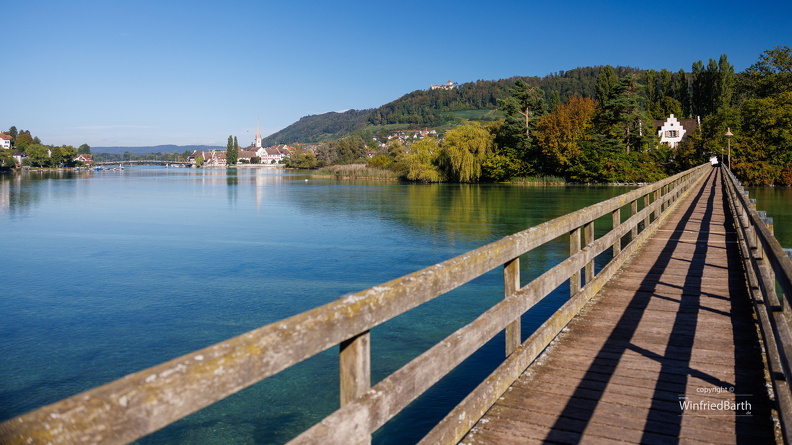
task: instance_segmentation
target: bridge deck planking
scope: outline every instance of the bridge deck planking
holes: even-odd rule
[[[771,443],[775,441],[769,401],[765,387],[764,370],[753,311],[746,289],[736,238],[724,199],[719,168],[714,171],[663,226],[537,360],[475,426],[462,442],[468,444],[629,442],[638,443]],[[683,411],[680,406],[680,395],[691,401],[751,403],[751,415],[738,416],[731,410]],[[735,393],[706,394],[701,391],[734,387]]]

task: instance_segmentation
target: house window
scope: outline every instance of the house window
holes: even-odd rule
[[[675,138],[679,136],[678,131],[676,130],[668,130],[665,132],[667,138]]]

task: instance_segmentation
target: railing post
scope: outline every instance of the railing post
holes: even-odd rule
[[[778,297],[778,293],[776,289],[776,279],[772,264],[773,260],[777,261],[779,258],[769,258],[773,255],[768,255],[767,251],[761,244],[760,240],[756,241],[760,244],[762,257],[765,261],[766,273],[767,274],[769,283],[771,283],[772,289],[769,289],[770,292],[774,292]],[[762,212],[765,214],[762,219],[771,236],[774,237],[774,221],[772,217],[766,216],[766,212]],[[779,302],[782,308],[784,306],[786,297],[782,294],[781,298],[779,298]]]
[[[644,221],[644,230],[647,230],[651,222],[651,213],[648,213]],[[644,197],[644,208],[648,207],[650,204],[650,195],[648,192]]]
[[[520,262],[518,257],[504,264],[504,297],[507,299],[514,295],[520,288]],[[505,350],[507,358],[521,345],[521,319],[519,315],[515,320],[506,327],[505,334]]]
[[[594,221],[591,221],[583,226],[583,244],[587,247],[591,245],[594,241]],[[585,284],[589,284],[593,280],[594,276],[594,262],[593,257],[585,266]]]
[[[370,334],[368,330],[358,335],[342,342],[340,346],[339,363],[340,361],[340,399],[341,407],[356,399],[370,389]]]
[[[580,228],[578,228],[570,232],[570,256],[571,256],[579,252],[581,247]],[[570,296],[574,296],[580,289],[581,285],[581,275],[580,270],[576,270],[570,277]]]
[[[661,205],[656,208],[654,212],[654,216],[656,222],[660,217],[662,207],[662,203],[661,201]],[[660,191],[659,189],[654,191],[654,202],[656,203],[660,198]]]
[[[621,223],[621,208],[616,208],[612,213],[612,229],[615,230]],[[614,244],[613,247],[612,255],[614,258],[620,253],[621,249],[621,238],[618,238]]]
[[[632,217],[638,213],[638,203],[637,199],[631,202],[630,207],[630,217]],[[631,230],[631,242],[637,238],[638,234],[638,224],[636,223]]]

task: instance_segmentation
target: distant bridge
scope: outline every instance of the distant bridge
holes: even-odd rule
[[[192,165],[191,163],[183,161],[175,161],[153,160],[134,160],[130,161],[105,161],[93,162],[93,166],[115,166],[119,165],[123,166],[128,165],[163,165],[168,166],[191,167]]]
[[[792,427],[792,397],[788,383],[792,353],[791,308],[775,289],[792,296],[792,264],[773,235],[772,223],[758,212],[730,171],[707,164],[538,225],[457,257],[266,326],[0,423],[0,443],[123,443],[133,441],[332,347],[339,346],[340,408],[293,440],[297,444],[368,444],[373,433],[492,338],[505,331],[505,357],[501,364],[427,435],[421,443],[586,443],[593,442],[674,443],[683,442],[730,443],[790,442]],[[501,266],[504,278],[504,300],[375,385],[371,386],[371,329]],[[520,283],[520,257],[546,242],[569,236],[570,256],[526,285]],[[521,315],[567,281],[571,295],[564,305],[527,338],[521,338]],[[607,250],[613,253],[610,263],[595,271],[594,258]],[[594,222],[611,230],[596,239]]]

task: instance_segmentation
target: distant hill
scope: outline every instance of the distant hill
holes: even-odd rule
[[[323,140],[340,138],[362,128],[368,124],[368,118],[373,110],[350,110],[343,112],[331,112],[303,117],[298,121],[279,131],[267,137],[262,139],[262,145],[267,146],[278,144],[290,144],[299,142],[306,143],[315,143]]]
[[[465,120],[478,120],[477,116],[490,120],[494,113],[472,112],[476,110],[495,110],[498,106],[498,101],[509,96],[519,78],[544,91],[547,104],[551,103],[553,94],[562,102],[573,96],[594,97],[596,80],[602,66],[578,68],[550,74],[543,77],[513,77],[505,79],[463,83],[453,90],[416,90],[375,109],[325,113],[303,117],[297,122],[263,139],[263,145],[303,143],[316,143],[324,140],[337,139],[353,133],[375,133],[381,129],[396,128],[423,129],[457,125]],[[615,67],[621,76],[638,70],[630,67]]]
[[[156,146],[124,147],[91,147],[91,153],[121,154],[129,152],[135,155],[144,155],[154,153],[172,153],[176,152],[181,153],[185,151],[220,149],[224,149],[224,146],[189,145],[180,146],[178,145],[160,145]]]

